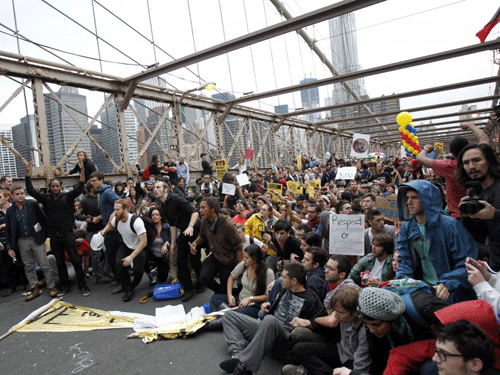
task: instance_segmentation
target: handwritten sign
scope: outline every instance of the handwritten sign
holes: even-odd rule
[[[213,161],[215,162],[216,172],[216,176],[217,180],[222,180],[223,175],[227,172],[227,161],[224,159],[220,159]]]
[[[390,195],[386,197],[376,196],[376,207],[384,216],[388,220],[394,222],[399,221],[399,218],[397,202],[397,195]]]
[[[269,183],[268,186],[268,190],[270,191],[274,191],[280,194],[281,196],[282,192],[282,186],[281,184],[273,183]],[[280,199],[274,193],[272,196],[273,201],[276,202],[280,202]]]
[[[250,183],[249,179],[247,174],[244,173],[236,176],[237,181],[241,187],[242,186],[249,185]]]
[[[233,196],[235,195],[236,187],[234,184],[224,183],[223,182],[222,190],[222,194],[224,194]]]
[[[329,243],[329,250],[331,254],[364,256],[364,215],[352,215],[334,214],[330,216]]]
[[[336,180],[342,179],[343,180],[351,180],[355,179],[356,171],[356,167],[343,167],[338,169],[335,179]]]
[[[298,181],[288,181],[287,184],[287,189],[288,189],[294,192],[296,195],[301,194],[303,193],[303,189]]]

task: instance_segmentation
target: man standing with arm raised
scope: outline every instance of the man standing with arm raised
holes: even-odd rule
[[[199,279],[201,268],[201,255],[199,251],[194,254],[191,253],[189,243],[196,239],[199,231],[198,212],[195,211],[186,199],[178,195],[169,193],[167,184],[162,181],[158,181],[154,186],[156,201],[161,208],[162,217],[166,218],[170,226],[171,234],[171,254],[176,254],[178,251],[178,265],[179,279],[184,289],[184,295],[181,302],[187,302],[194,294],[188,262],[189,260]],[[177,229],[180,229],[180,236],[177,236]]]
[[[77,161],[81,172],[79,182],[71,192],[62,192],[62,181],[56,177],[49,182],[49,189],[50,193],[42,193],[33,187],[31,176],[32,170],[34,163],[30,162],[27,166],[25,179],[26,183],[27,192],[37,200],[42,205],[48,221],[48,232],[50,240],[51,249],[56,258],[59,277],[61,288],[57,296],[62,296],[70,291],[70,287],[65,259],[64,250],[67,253],[76,273],[78,283],[78,287],[84,296],[90,296],[90,291],[87,285],[81,261],[78,259],[75,237],[73,233],[74,217],[73,210],[75,198],[79,196],[83,191],[85,180],[85,171],[82,160]]]

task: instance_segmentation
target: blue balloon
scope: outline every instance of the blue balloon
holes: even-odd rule
[[[411,126],[413,125],[410,124],[406,125],[406,129],[410,131],[411,132],[413,127]]]

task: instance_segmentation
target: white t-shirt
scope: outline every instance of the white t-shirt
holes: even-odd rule
[[[117,228],[118,232],[121,234],[123,241],[126,246],[131,249],[135,249],[140,243],[139,236],[144,233],[146,233],[146,229],[144,223],[142,219],[138,218],[135,220],[133,225],[136,233],[133,232],[130,227],[130,222],[133,215],[129,213],[126,223],[120,220],[117,227],[116,222],[116,218],[112,218],[111,225]]]
[[[373,267],[371,271],[370,272],[370,278],[376,278],[379,280],[381,280],[383,267],[387,259],[387,257],[385,260],[381,262],[377,259],[375,259],[375,262]]]

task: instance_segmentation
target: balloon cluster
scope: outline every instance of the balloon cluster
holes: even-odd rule
[[[402,143],[405,148],[407,155],[418,155],[421,150],[418,139],[416,130],[411,122],[412,118],[411,114],[407,112],[402,112],[398,114],[397,119],[396,119],[399,126],[399,130],[402,137]]]

